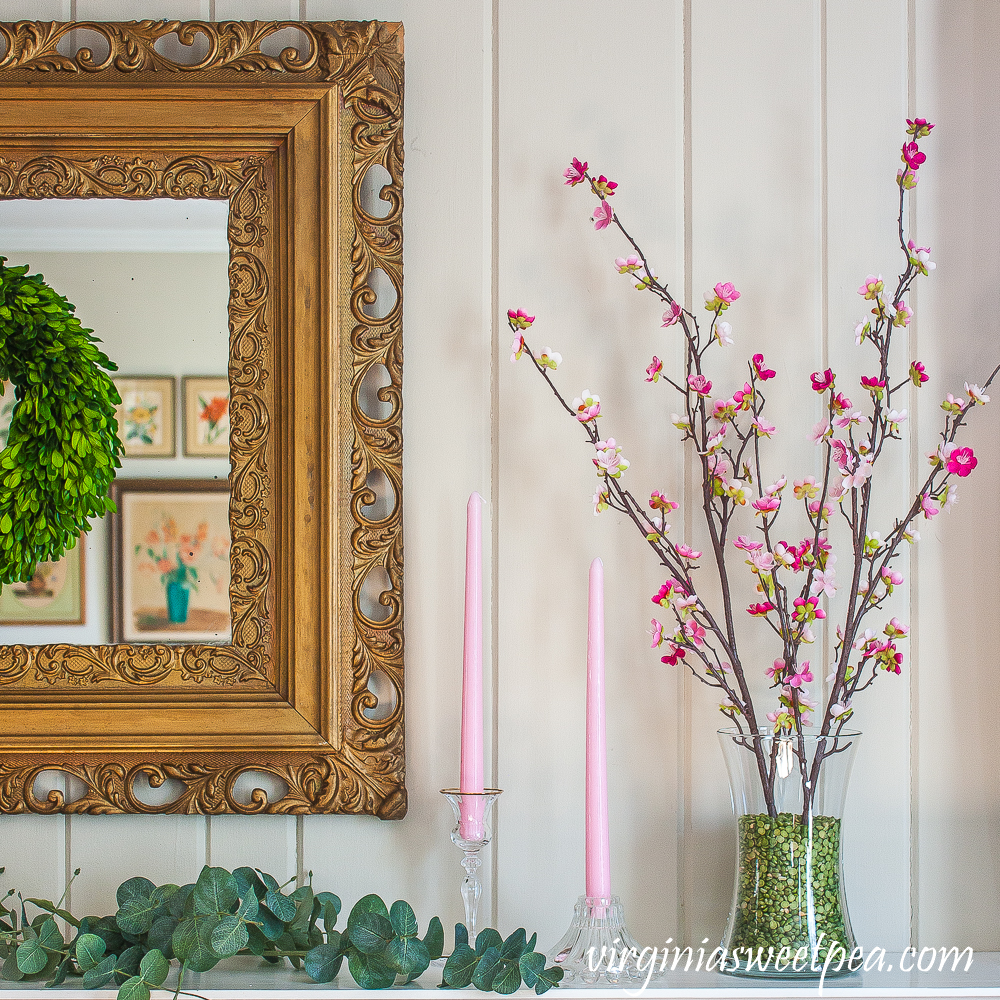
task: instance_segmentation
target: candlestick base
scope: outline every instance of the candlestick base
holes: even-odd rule
[[[622,906],[618,896],[600,897],[580,896],[574,908],[574,915],[569,930],[548,954],[548,961],[564,970],[563,985],[575,984],[628,985],[643,981],[649,972],[639,972],[638,961],[642,949],[625,926]]]
[[[478,909],[483,887],[478,873],[482,863],[478,853],[490,842],[492,835],[492,806],[503,790],[497,789],[486,789],[482,792],[462,792],[458,789],[442,789],[441,793],[447,798],[453,809],[456,823],[451,833],[452,842],[463,851],[462,865],[465,871],[461,889],[470,943],[474,946],[478,929]]]

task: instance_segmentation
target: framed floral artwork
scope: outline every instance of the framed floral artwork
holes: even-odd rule
[[[183,379],[184,431],[184,454],[193,457],[230,457],[230,387],[228,378],[224,376],[214,377],[188,376]]]
[[[118,512],[111,518],[112,618],[112,641],[130,643],[227,643],[231,641],[229,484],[226,480],[117,479],[111,491]]]
[[[170,457],[176,456],[175,411],[176,379],[172,377],[131,376],[112,379],[123,401],[118,408],[119,436],[125,447],[125,458]]]
[[[36,565],[34,576],[29,581],[4,585],[0,593],[0,625],[81,625],[86,623],[85,564],[85,535],[81,535],[79,543],[73,548],[66,551],[59,560],[40,562]]]

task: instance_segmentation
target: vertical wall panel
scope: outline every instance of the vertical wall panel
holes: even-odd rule
[[[815,472],[816,454],[805,432],[819,416],[814,394],[809,391],[808,374],[818,368],[821,357],[819,187],[819,67],[817,5],[792,2],[753,3],[713,0],[692,5],[693,306],[709,322],[700,295],[719,281],[732,281],[743,295],[725,315],[733,327],[734,346],[712,352],[711,365],[720,398],[742,385],[749,356],[760,350],[779,376],[767,385],[767,414],[778,429],[772,446],[763,448],[763,475],[770,483],[783,473],[790,480]],[[694,684],[691,743],[692,835],[687,843],[684,877],[689,939],[720,939],[731,899],[735,838],[726,774],[714,730],[729,723],[718,711],[716,693]],[[780,652],[771,633],[741,610],[756,596],[749,572],[730,555],[743,663],[761,717],[775,705],[763,671]],[[778,537],[802,537],[808,527],[804,516],[786,496]],[[732,534],[755,532],[751,510],[736,518]],[[701,576],[710,595],[711,564],[706,560]],[[708,545],[702,534],[697,548]]]
[[[905,128],[907,81],[906,49],[907,25],[905,0],[873,5],[861,1],[827,3],[828,199],[828,361],[838,376],[837,387],[868,411],[871,397],[860,386],[860,376],[877,372],[878,352],[870,343],[855,345],[854,326],[871,308],[856,291],[869,273],[883,274],[887,289],[894,289],[899,272],[905,267],[896,227],[899,191],[895,178]],[[844,841],[847,893],[856,936],[865,947],[905,948],[909,939],[909,684],[915,667],[909,643],[900,642],[906,665],[901,676],[882,674],[872,688],[857,697],[851,725],[862,731],[845,813]],[[912,500],[908,487],[910,426],[903,424],[903,441],[888,443],[878,463],[870,527],[885,536]],[[838,575],[841,592],[833,603],[836,620],[843,620],[851,562],[850,541],[843,522],[830,533],[839,554]],[[881,635],[890,616],[911,621],[905,589],[861,624]],[[891,365],[891,384],[905,383],[910,356],[909,331],[897,330]],[[871,829],[895,847],[891,852],[872,850]],[[910,579],[908,545],[892,565]],[[898,411],[911,405],[906,387],[892,399]],[[867,30],[856,30],[862,20]]]
[[[1000,842],[997,837],[1000,797],[994,734],[1000,703],[996,681],[996,571],[1000,549],[995,508],[1000,486],[999,395],[994,387],[992,404],[971,414],[964,443],[973,447],[980,463],[961,487],[961,501],[951,514],[922,525],[919,615],[921,633],[918,720],[917,782],[919,829],[919,937],[921,946],[958,943],[981,949],[1000,948]],[[930,246],[938,266],[920,290],[921,352],[931,376],[920,401],[923,441],[930,442],[942,423],[938,404],[947,391],[961,396],[965,379],[981,383],[999,360],[996,313],[987,302],[999,279],[996,249],[1000,196],[993,180],[1000,147],[994,121],[1000,97],[1000,77],[993,46],[1000,29],[1000,8],[986,0],[957,5],[934,1],[917,4],[917,113],[939,124],[923,145],[929,155],[918,191],[919,243]]]
[[[595,519],[591,498],[599,483],[583,431],[558,405],[525,358],[512,367],[502,348],[499,397],[501,536],[499,575],[501,783],[507,788],[500,855],[502,877],[501,924],[538,929],[540,943],[549,948],[568,926],[576,898],[584,892],[584,771],[587,577],[590,561],[599,554],[606,564],[607,716],[613,891],[621,896],[632,931],[651,943],[676,933],[676,699],[674,677],[649,647],[650,599],[663,577],[637,529],[609,510]],[[581,15],[577,3],[503,4],[500,45],[500,308],[522,307],[537,317],[528,339],[535,350],[549,345],[565,358],[554,378],[569,400],[588,387],[602,398],[601,435],[615,437],[633,465],[622,481],[641,498],[657,487],[676,496],[681,484],[681,457],[667,423],[672,405],[667,387],[643,382],[651,357],[673,352],[655,298],[635,293],[613,263],[631,248],[614,228],[596,233],[589,217],[598,200],[583,187],[565,187],[562,175],[574,154],[620,184],[613,204],[646,251],[657,275],[682,288],[681,117],[682,38],[679,2],[619,12],[599,22]]]

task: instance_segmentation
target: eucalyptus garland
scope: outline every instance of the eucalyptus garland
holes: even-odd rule
[[[68,975],[81,975],[84,988],[118,987],[118,1000],[150,1000],[151,992],[165,983],[173,959],[180,963],[174,996],[180,993],[186,972],[204,972],[235,954],[253,954],[276,966],[286,959],[316,982],[332,982],[345,962],[354,981],[364,989],[379,989],[418,979],[443,952],[445,941],[441,920],[433,916],[422,939],[411,904],[399,899],[389,908],[377,894],[366,895],[353,906],[344,931],[335,930],[342,904],[334,893],[314,891],[311,882],[286,894],[275,878],[260,870],[242,866],[233,871],[205,866],[194,884],[157,886],[144,877],[129,878],[117,890],[118,911],[111,916],[77,918],[59,903],[31,898],[0,906],[0,977],[7,980],[47,980],[47,986],[60,986]],[[563,979],[562,968],[545,968],[545,956],[534,951],[536,936],[528,940],[522,927],[504,939],[494,928],[481,931],[472,947],[464,924],[455,925],[455,948],[444,965],[442,987],[468,987],[505,994],[516,992],[523,982],[541,995]],[[70,932],[65,937],[53,917],[64,920]],[[40,911],[29,917],[26,903]]]
[[[6,446],[0,454],[0,584],[30,580],[38,561],[55,560],[75,544],[80,532],[90,530],[90,517],[100,518],[114,507],[107,495],[124,448],[117,435],[116,406],[121,400],[107,372],[118,369],[98,347],[92,330],[83,327],[75,314],[75,307],[46,283],[41,275],[27,275],[28,265],[6,267],[6,258],[0,255],[0,383],[12,381],[16,399]]]

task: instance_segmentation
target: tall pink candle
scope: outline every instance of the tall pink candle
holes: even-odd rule
[[[610,863],[606,747],[604,636],[603,564],[600,558],[595,558],[590,567],[589,582],[587,676],[586,777],[586,895],[590,897],[610,897]]]
[[[465,793],[482,793],[484,788],[483,689],[482,640],[482,497],[474,492],[469,498],[467,510],[467,529],[464,628],[460,792]],[[463,807],[462,835],[469,839],[477,839],[482,836],[482,799],[472,801],[468,808]]]

